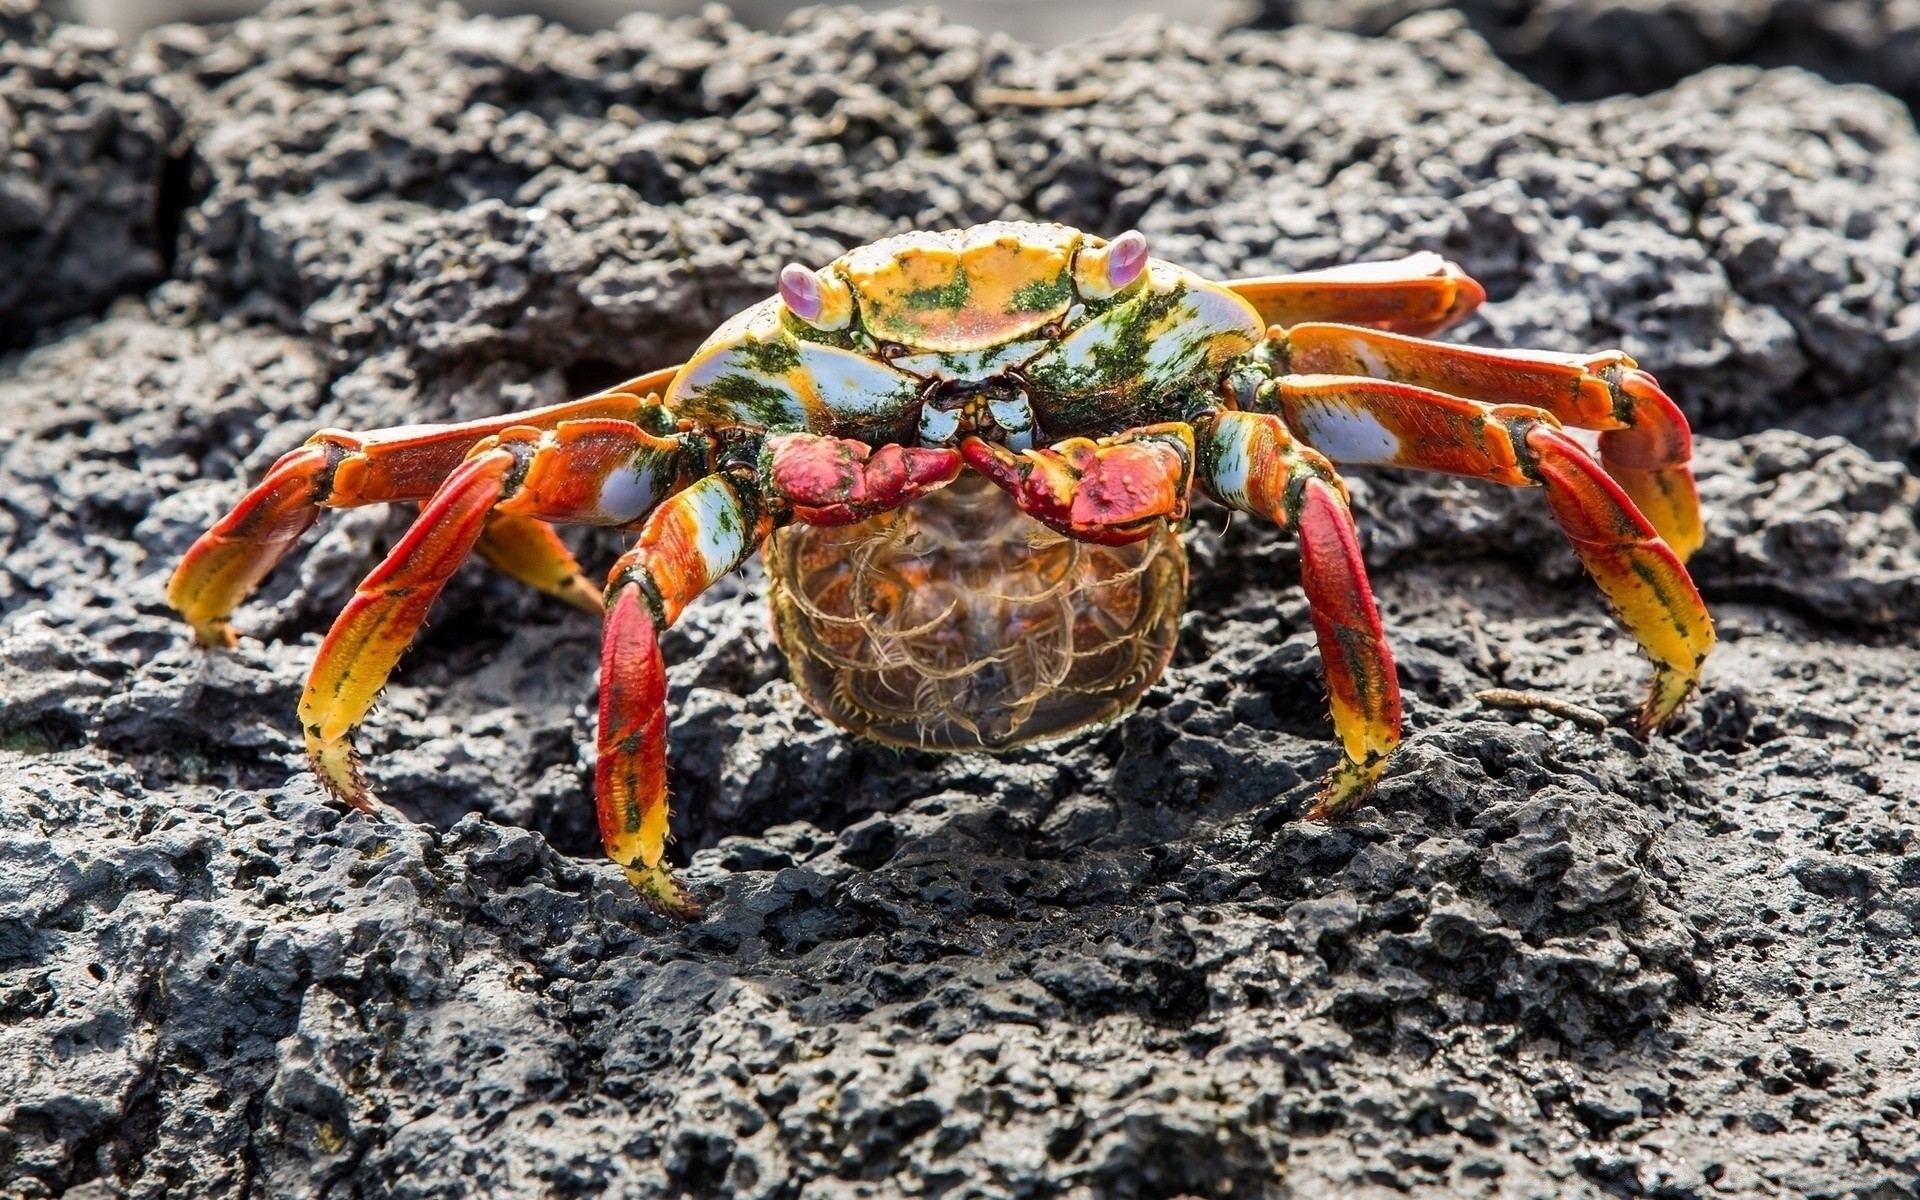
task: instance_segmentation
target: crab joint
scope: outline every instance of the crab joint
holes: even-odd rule
[[[785,434],[768,438],[761,456],[761,471],[770,497],[790,505],[796,518],[811,525],[848,525],[911,502],[953,481],[963,466],[960,454],[950,449],[907,448],[893,443],[875,452],[859,441],[804,434]]]
[[[1137,230],[1128,230],[1103,246],[1081,249],[1074,265],[1074,277],[1076,288],[1082,297],[1092,300],[1105,300],[1128,288],[1144,274],[1148,261],[1148,245],[1145,236]]]
[[[817,272],[795,262],[785,266],[780,273],[778,290],[782,301],[790,313],[804,323],[824,331],[843,330],[851,320],[852,310],[851,291],[847,284],[829,272]]]
[[[972,436],[960,444],[966,462],[1010,494],[1022,510],[1053,529],[1080,540],[1114,545],[1138,540],[1149,533],[1152,523],[1161,519],[1178,520],[1185,517],[1194,457],[1193,431],[1186,423],[1173,422],[1141,427],[1107,439],[1068,438],[1050,448],[1015,452]]]

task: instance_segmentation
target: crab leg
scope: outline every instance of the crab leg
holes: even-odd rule
[[[1270,383],[1272,400],[1293,432],[1336,461],[1396,466],[1468,476],[1514,486],[1542,487],[1556,520],[1620,620],[1656,665],[1652,686],[1634,721],[1641,737],[1667,721],[1697,683],[1703,663],[1715,640],[1711,619],[1681,560],[1629,497],[1543,409],[1516,405],[1489,405],[1398,382],[1340,376],[1284,376]]]
[[[1057,531],[1079,540],[1108,544],[1132,543],[1147,535],[1154,521],[1185,517],[1195,454],[1193,429],[1185,423],[1171,422],[1140,427],[1098,440],[1071,438],[1048,448],[1015,452],[972,436],[963,440],[960,452],[966,462],[1009,493],[1023,511]]]
[[[743,471],[708,475],[660,506],[645,523],[634,546],[613,566],[607,590],[602,660],[596,798],[605,848],[643,897],[668,913],[690,919],[699,909],[680,887],[663,859],[670,826],[666,782],[666,676],[657,638],[705,588],[743,563],[778,523],[797,518],[828,524],[847,523],[912,501],[954,479],[962,465],[954,451],[887,447],[876,453],[851,440],[796,434],[768,438],[757,479]]]
[[[551,526],[534,518],[495,514],[487,523],[473,550],[493,568],[543,593],[562,600],[597,616],[602,610],[600,592],[587,580],[573,555]]]
[[[1224,285],[1250,302],[1268,325],[1290,326],[1306,321],[1332,321],[1415,334],[1431,334],[1444,330],[1468,316],[1484,301],[1485,291],[1456,265],[1430,252],[1421,252],[1398,260],[1348,265],[1294,274],[1233,280]]]
[[[1368,580],[1345,491],[1327,458],[1296,441],[1278,416],[1229,410],[1201,413],[1193,420],[1199,455],[1198,481],[1211,498],[1229,507],[1266,517],[1295,533],[1300,543],[1303,588],[1309,602],[1330,695],[1333,720],[1345,752],[1307,816],[1316,820],[1331,817],[1365,799],[1400,739],[1400,698],[1395,667]]]
[[[425,500],[481,441],[518,425],[548,430],[568,420],[608,417],[640,422],[657,403],[649,397],[662,390],[678,368],[642,376],[607,393],[525,413],[456,424],[401,427],[364,435],[326,429],[275,462],[261,482],[189,548],[169,582],[168,601],[191,624],[200,645],[227,646],[236,640],[228,616],[287,553],[325,507],[344,508],[384,502]]]
[[[679,485],[688,454],[677,439],[657,437],[626,421],[590,420],[567,422],[550,431],[518,426],[480,443],[428,500],[405,535],[363,582],[332,626],[317,655],[298,711],[315,772],[329,789],[355,807],[367,808],[368,796],[351,743],[351,732],[362,720],[451,575],[490,530],[494,549],[516,573],[530,581],[578,571],[543,521],[622,526],[636,520]]]
[[[1452,345],[1345,325],[1307,324],[1270,332],[1267,352],[1278,373],[1368,376],[1393,380],[1489,403],[1535,405],[1565,424],[1600,431],[1600,461],[1684,562],[1705,539],[1691,462],[1691,433],[1685,417],[1652,377],[1619,351],[1582,355]]]

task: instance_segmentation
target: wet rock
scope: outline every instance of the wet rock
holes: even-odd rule
[[[1212,37],[1151,26],[1045,53],[910,14],[819,13],[776,35],[708,16],[588,35],[437,9],[321,2],[220,30],[165,29],[98,68],[177,112],[195,170],[169,280],[0,362],[0,1189],[9,1195],[545,1194],[1255,1196],[1389,1189],[1421,1194],[1907,1194],[1920,1168],[1909,1016],[1920,896],[1915,481],[1875,417],[1911,400],[1915,133],[1886,99],[1798,74],[1720,69],[1663,96],[1565,107],[1513,76],[1470,34],[1430,22],[1372,42],[1312,29]],[[1723,640],[1678,730],[1648,742],[1476,704],[1486,686],[1528,687],[1624,713],[1645,677],[1532,494],[1365,471],[1353,480],[1408,703],[1408,741],[1370,806],[1332,826],[1299,820],[1335,753],[1293,550],[1284,535],[1203,509],[1190,532],[1193,590],[1174,668],[1114,725],[997,758],[900,753],[856,742],[813,715],[784,677],[754,571],[713,591],[668,636],[677,855],[710,916],[680,928],[645,910],[599,853],[590,802],[596,624],[476,569],[459,574],[360,737],[376,790],[409,821],[342,812],[304,772],[293,707],[321,631],[408,513],[332,513],[237,618],[247,637],[229,654],[193,651],[161,595],[173,559],[273,459],[323,423],[363,427],[530,407],[672,359],[778,270],[906,226],[1032,215],[1148,230],[1165,252],[1227,274],[1439,248],[1488,279],[1496,297],[1464,337],[1578,349],[1624,343],[1723,435],[1699,441],[1710,540],[1695,559]],[[620,543],[592,536],[579,547],[598,566]]]

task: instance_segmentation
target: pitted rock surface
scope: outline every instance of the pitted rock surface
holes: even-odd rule
[[[26,348],[0,370],[0,1192],[10,1196],[715,1196],[1914,1195],[1919,1177],[1920,653],[1920,485],[1908,468],[1920,327],[1920,139],[1896,102],[1799,73],[1721,67],[1650,98],[1562,105],[1516,76],[1455,19],[1427,16],[1378,41],[1307,29],[1212,36],[1155,25],[1046,53],[914,15],[818,12],[781,33],[639,18],[595,36],[421,6],[286,5],[227,29],[171,28],[87,60],[103,91],[32,101],[151,112],[167,153],[115,160],[159,201],[106,205],[129,252],[96,261],[106,236],[37,249],[71,305],[8,310]],[[1192,528],[1193,596],[1174,666],[1133,716],[1052,747],[953,759],[864,746],[816,718],[785,679],[755,573],[717,588],[667,635],[677,853],[710,916],[681,928],[645,911],[597,851],[590,802],[596,624],[474,569],[459,574],[359,740],[390,821],[341,812],[304,772],[293,708],[320,633],[409,513],[333,513],[241,612],[235,652],[196,652],[161,597],[174,558],[273,458],[324,424],[361,428],[530,407],[673,359],[796,258],[816,262],[881,234],[997,216],[1146,230],[1161,254],[1225,274],[1439,249],[1487,281],[1494,300],[1458,337],[1572,350],[1624,345],[1698,418],[1709,540],[1695,561],[1723,639],[1680,729],[1651,741],[1478,706],[1474,692],[1503,684],[1625,712],[1646,674],[1531,494],[1364,471],[1354,487],[1407,698],[1409,740],[1371,806],[1331,827],[1298,820],[1335,753],[1291,543],[1207,509]],[[15,56],[47,55],[78,35],[27,9]],[[44,177],[10,159],[3,189]],[[618,540],[581,541],[604,565]]]
[[[1920,10],[1901,0],[1259,0],[1253,22],[1270,28],[1305,23],[1369,34],[1385,33],[1401,20],[1438,10],[1458,11],[1511,64],[1561,96],[1584,99],[1620,93],[1654,91],[1713,65],[1734,62],[1807,68],[1836,81],[1869,83],[1904,97],[1910,105],[1920,100]]]

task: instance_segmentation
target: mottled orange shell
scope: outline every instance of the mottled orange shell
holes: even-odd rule
[[[908,233],[859,248],[837,261],[836,268],[854,291],[865,330],[876,338],[934,352],[980,350],[1019,337],[1065,315],[1074,300],[1072,259],[1083,235],[1064,226],[997,221],[960,231]]]
[[[1020,512],[1005,493],[977,475],[970,475],[902,510],[843,527],[792,526],[776,532],[765,545],[776,633],[802,694],[817,711],[853,732],[892,745],[946,751],[993,750],[1055,738],[1127,712],[1162,673],[1173,651],[1186,592],[1186,559],[1176,530],[1163,522],[1144,540],[1114,547],[1065,539]]]

